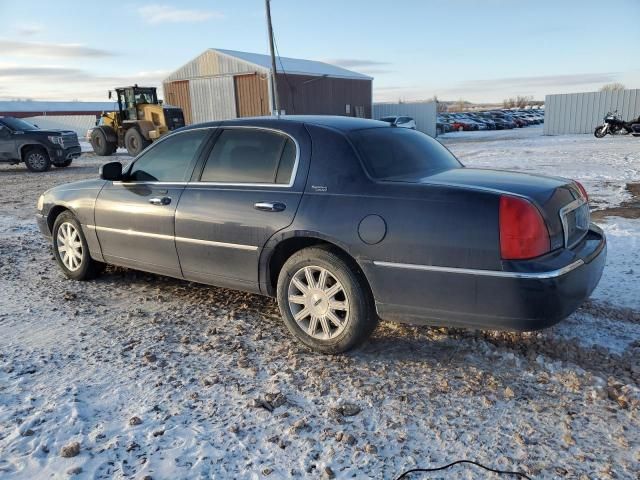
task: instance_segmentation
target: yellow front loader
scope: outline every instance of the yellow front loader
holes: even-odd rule
[[[136,156],[152,142],[169,132],[185,125],[183,112],[180,108],[162,104],[158,99],[155,87],[140,87],[136,85],[129,87],[116,88],[118,111],[106,112],[102,114],[96,126],[90,131],[90,141],[95,153],[102,156],[108,156],[112,154],[120,147],[125,147],[131,156]],[[113,91],[109,91],[110,99]]]

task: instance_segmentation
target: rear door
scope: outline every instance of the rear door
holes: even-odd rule
[[[200,151],[212,129],[195,129],[170,135],[148,149],[133,163],[124,181],[108,182],[99,193],[95,206],[95,229],[106,262],[181,278],[181,272],[175,245],[175,231],[174,227],[175,211],[186,184],[192,173]]]
[[[292,223],[304,189],[310,146],[306,130],[300,125],[297,132],[276,131],[268,128],[228,127],[220,128],[215,142],[203,156],[201,171],[185,189],[176,212],[176,245],[184,277],[192,280],[251,291],[259,291],[258,265],[263,248],[270,237]]]

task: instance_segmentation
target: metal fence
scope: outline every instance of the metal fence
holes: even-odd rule
[[[623,120],[637,119],[640,114],[640,89],[632,89],[628,90],[547,95],[545,99],[545,119],[543,131],[545,135],[552,135],[578,133],[592,133],[598,125],[602,123],[603,118],[607,112],[617,110]]]
[[[373,119],[379,119],[386,116],[408,116],[413,118],[416,122],[416,129],[433,137],[436,137],[436,126],[437,106],[436,102],[431,101],[429,102],[402,103],[373,103]]]
[[[80,138],[84,138],[88,129],[96,125],[96,115],[48,115],[46,116],[39,116],[25,117],[24,120],[37,125],[43,129],[49,129],[72,130],[76,132]]]

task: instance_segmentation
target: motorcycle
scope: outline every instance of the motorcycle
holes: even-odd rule
[[[631,122],[627,122],[620,119],[617,109],[616,111],[607,113],[603,120],[604,124],[597,127],[594,132],[594,136],[597,138],[603,138],[608,133],[612,135],[621,134],[625,135],[630,133],[632,130]]]

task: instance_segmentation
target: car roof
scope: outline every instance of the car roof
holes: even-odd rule
[[[389,124],[381,121],[354,117],[319,115],[283,115],[279,117],[268,116],[256,117],[249,117],[197,124],[186,127],[188,129],[190,128],[224,126],[267,126],[273,128],[277,128],[286,124],[309,124],[323,127],[327,127],[342,131],[349,131],[373,128],[390,128]]]

